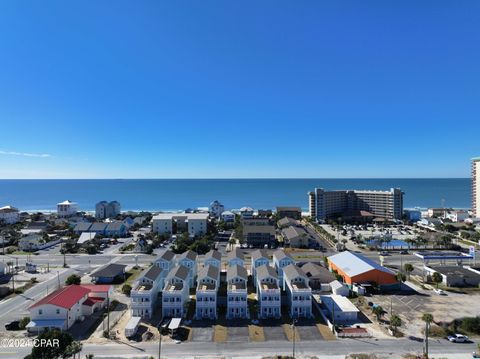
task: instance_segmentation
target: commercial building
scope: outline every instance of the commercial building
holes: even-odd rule
[[[227,273],[227,319],[233,319],[235,318],[244,319],[249,318],[247,296],[247,286],[248,274],[245,268],[239,265],[229,266]]]
[[[300,268],[294,264],[291,264],[283,268],[284,276],[284,281],[286,285],[287,300],[290,316],[293,318],[303,317],[308,318],[312,316],[312,293],[308,283],[309,283],[308,278],[301,268]]]
[[[114,218],[121,213],[121,206],[119,202],[117,201],[113,201],[109,202],[105,201],[101,201],[96,204],[95,209],[95,217],[98,219]]]
[[[190,298],[189,295],[189,282],[190,272],[189,268],[180,265],[171,269],[166,278],[164,288],[162,292],[162,317],[182,317],[186,312],[186,308]]]
[[[162,213],[153,217],[152,226],[153,233],[166,234],[168,235],[173,234],[173,223],[176,222],[177,234],[183,230],[187,231],[190,236],[197,236],[207,234],[207,229],[208,213]]]
[[[5,224],[13,224],[18,222],[20,218],[19,214],[19,210],[17,208],[10,206],[3,206],[5,207],[0,207],[0,224],[4,223]]]
[[[196,294],[196,308],[195,315],[196,319],[200,319],[204,318],[215,319],[217,318],[217,295],[220,283],[220,269],[216,266],[209,265],[199,268],[198,275]]]
[[[302,212],[300,207],[277,207],[276,210],[277,216],[279,219],[287,217],[299,220],[301,219]]]
[[[278,276],[275,269],[267,264],[263,264],[256,269],[256,277],[255,281],[257,300],[259,304],[259,318],[265,319],[266,318],[281,318],[281,292],[279,284]]]
[[[356,323],[358,320],[359,309],[347,298],[343,296],[339,295],[321,295],[320,298],[322,304],[329,314],[330,320],[336,324],[342,324],[347,325]]]
[[[152,266],[143,273],[135,283],[130,293],[131,305],[131,313],[133,317],[151,318],[155,308],[160,293],[164,286],[164,280],[166,273],[163,269],[157,266]]]
[[[58,203],[57,204],[57,213],[58,217],[62,217],[63,218],[72,216],[76,214],[79,210],[78,204],[69,200],[65,200],[64,202]]]
[[[373,284],[385,289],[395,287],[399,284],[393,271],[360,254],[348,251],[344,251],[327,258],[330,271],[336,271],[339,275],[343,277],[343,281],[350,286],[357,284]]]
[[[308,193],[309,199],[309,206],[310,216],[320,222],[337,217],[355,216],[362,217],[362,214],[366,214],[370,213],[374,216],[385,218],[391,220],[401,220],[403,212],[403,192],[398,188],[393,188],[388,191],[356,190],[345,190],[327,191],[321,188],[315,188],[315,190]]]
[[[472,179],[472,205],[473,217],[480,218],[480,157],[472,158],[472,167],[471,171]]]
[[[468,268],[456,265],[451,265],[449,266],[433,266],[429,267],[425,266],[425,270],[427,274],[430,278],[433,274],[433,273],[438,272],[442,277],[442,282],[445,286],[452,287],[478,287],[480,283],[480,274]]]

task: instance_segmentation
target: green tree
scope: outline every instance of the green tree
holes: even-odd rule
[[[378,321],[380,321],[381,317],[383,316],[385,312],[383,308],[380,306],[376,306],[372,308],[372,313],[376,315]]]
[[[431,277],[433,282],[436,284],[437,290],[439,286],[439,285],[443,280],[443,278],[441,274],[437,272],[434,272]]]
[[[67,278],[65,282],[66,285],[79,285],[81,282],[81,277],[75,274],[73,274],[68,277]]]
[[[38,337],[39,340],[45,340],[49,341],[53,344],[53,340],[59,340],[59,346],[53,345],[46,345],[34,347],[33,346],[31,354],[24,358],[27,359],[57,359],[64,358],[67,354],[67,349],[74,341],[72,336],[70,333],[56,329],[52,330],[48,330],[40,334]]]
[[[433,321],[433,315],[429,313],[424,313],[422,316],[422,321],[426,322],[425,323],[425,352],[424,354],[425,358],[428,358],[428,342],[429,332],[430,326]]]
[[[129,284],[124,284],[122,287],[122,293],[128,296],[130,296],[132,288]]]
[[[394,334],[395,332],[396,334],[398,327],[400,327],[402,325],[402,321],[400,317],[398,315],[394,314],[393,314],[390,319],[390,326]]]
[[[406,278],[406,275],[404,273],[398,272],[400,273],[397,273],[396,277],[397,281],[401,282],[405,282]]]
[[[407,262],[404,266],[404,269],[407,274],[407,278],[410,279],[410,274],[413,272],[414,268],[412,264],[408,263]]]
[[[72,357],[75,358],[76,356],[76,354],[78,354],[81,352],[83,344],[77,341],[73,341],[71,344],[66,347],[65,352],[63,356],[63,358],[68,358]]]
[[[25,329],[27,325],[30,321],[30,317],[23,317],[19,322],[19,327],[21,330]]]

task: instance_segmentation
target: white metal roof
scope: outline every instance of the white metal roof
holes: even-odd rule
[[[169,330],[174,330],[179,328],[180,324],[182,319],[180,318],[172,318],[168,327]]]
[[[89,241],[95,238],[96,234],[96,232],[83,232],[80,236],[77,242],[77,244],[84,244],[84,243]]]
[[[328,260],[350,277],[352,277],[373,270],[378,270],[390,274],[394,274],[394,272],[384,267],[372,260],[357,253],[345,251],[329,257],[328,256]]]
[[[326,298],[327,301],[332,301],[336,304],[334,305],[343,312],[359,312],[359,309],[347,298],[343,296],[337,295],[321,295],[320,297],[323,303],[324,302]]]
[[[141,317],[137,317],[133,316],[135,317],[131,317],[127,324],[126,323],[125,329],[128,330],[133,330],[137,327],[141,320]]]

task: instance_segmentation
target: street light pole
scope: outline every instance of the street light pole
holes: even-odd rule
[[[294,318],[292,323],[293,333],[293,346],[292,350],[293,354],[293,359],[295,359],[295,339],[296,341],[295,334],[295,324],[296,320]]]
[[[158,355],[158,359],[161,359],[161,353],[162,339],[161,326],[159,325],[159,341]]]

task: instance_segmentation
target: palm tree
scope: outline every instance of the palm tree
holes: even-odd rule
[[[394,334],[396,334],[398,327],[400,327],[402,325],[402,321],[400,317],[398,315],[394,314],[390,317],[390,326]]]
[[[413,273],[414,268],[412,264],[408,263],[407,262],[404,266],[404,269],[407,274],[407,278],[410,279],[410,275],[412,271]]]
[[[377,316],[377,320],[380,321],[381,318],[385,312],[383,308],[380,306],[376,306],[372,308],[372,312]]]
[[[441,274],[437,272],[434,272],[431,277],[433,282],[436,284],[437,290],[439,286],[439,285],[443,280],[443,278]]]
[[[424,313],[422,316],[422,321],[426,322],[425,323],[425,348],[424,357],[427,358],[428,358],[428,340],[430,325],[433,321],[433,315],[429,313]]]

